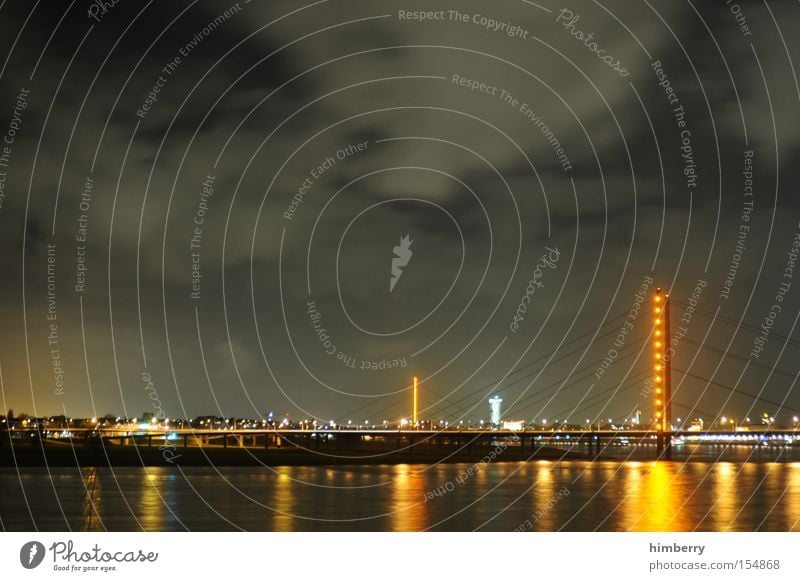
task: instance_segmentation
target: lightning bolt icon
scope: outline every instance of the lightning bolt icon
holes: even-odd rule
[[[402,275],[403,269],[409,262],[413,254],[410,248],[413,242],[408,234],[400,238],[400,244],[393,248],[394,255],[391,266],[391,275],[389,287],[389,292],[391,293]]]

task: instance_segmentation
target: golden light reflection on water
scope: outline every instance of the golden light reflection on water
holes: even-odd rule
[[[642,496],[641,491],[646,472],[646,468],[642,462],[629,462],[624,465],[625,469],[622,488],[626,496],[623,504],[618,510],[625,514],[638,514],[642,509],[641,504]],[[628,529],[631,525],[627,524]]]
[[[420,531],[425,529],[428,525],[427,503],[425,501],[425,495],[428,491],[422,474],[419,470],[405,464],[394,467],[394,480],[392,488],[392,498],[389,509],[391,526],[391,531]]]
[[[83,497],[81,509],[81,519],[80,530],[85,531],[102,531],[104,528],[101,516],[103,512],[103,498],[102,487],[97,468],[85,468],[82,473],[82,477],[85,493]]]
[[[530,508],[530,512],[531,516],[530,521],[533,526],[533,530],[553,530],[554,526],[554,518],[555,514],[552,505],[555,501],[554,497],[556,493],[555,486],[555,481],[553,473],[553,463],[546,460],[541,460],[537,462],[537,469],[534,474],[533,489],[532,504]]]
[[[145,531],[156,531],[163,530],[165,522],[164,514],[166,509],[165,502],[159,493],[159,489],[162,483],[163,474],[156,468],[147,468],[142,470],[142,479],[139,489],[141,493],[136,511],[140,524]]]
[[[633,488],[623,487],[624,499],[620,508],[621,530],[642,531],[681,531],[690,529],[690,525],[683,517],[682,513],[678,510],[683,499],[681,495],[675,494],[674,484],[681,478],[675,472],[673,464],[661,462],[652,462],[642,466],[633,466],[626,474],[626,480]]]
[[[766,500],[765,504],[766,514],[760,521],[751,525],[760,528],[769,528],[791,530],[798,517],[798,508],[796,504],[786,503],[786,497],[796,486],[797,482],[792,482],[791,470],[787,470],[776,464],[770,463],[766,465],[766,472],[759,488],[759,494]],[[777,504],[785,504],[789,510],[782,510]]]
[[[455,481],[466,466],[405,466],[349,468],[286,467],[267,472],[230,470],[230,483],[212,473],[199,470],[190,473],[190,483],[177,472],[158,468],[119,470],[113,476],[101,469],[86,469],[63,478],[67,511],[74,530],[170,530],[185,527],[217,531],[230,527],[224,516],[246,529],[287,531],[311,529],[421,531],[432,527],[438,530],[472,530],[490,520],[489,530],[512,530],[533,515],[534,530],[618,530],[649,531],[800,530],[800,463],[622,462],[581,463],[536,461],[523,465],[515,472],[511,464],[484,465],[449,491],[426,502],[425,495],[437,487]],[[570,494],[554,503],[552,499],[566,485]],[[234,496],[230,487],[239,486],[251,496]]]
[[[295,530],[296,523],[296,519],[293,515],[297,509],[297,500],[295,492],[298,485],[292,479],[285,471],[277,472],[272,497],[266,504],[274,509],[273,526],[275,531],[288,532]]]
[[[800,463],[795,462],[789,465],[791,468],[787,476],[785,504],[792,508],[787,516],[786,530],[796,531],[800,531]]]
[[[747,499],[739,497],[736,475],[741,467],[727,462],[720,462],[713,469],[713,474],[706,479],[706,484],[712,488],[712,503],[709,503],[708,509],[709,513],[708,517],[713,526],[713,530],[724,531],[732,527],[739,511],[742,502]],[[704,528],[700,522],[700,527]]]

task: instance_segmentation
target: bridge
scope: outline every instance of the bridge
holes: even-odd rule
[[[644,338],[626,338],[616,349],[612,366],[629,357],[636,357],[622,379],[605,386],[596,378],[605,358],[577,365],[556,382],[541,386],[537,381],[543,370],[595,345],[612,341],[630,317],[630,311],[604,318],[599,327],[562,343],[552,352],[539,354],[538,358],[520,365],[494,383],[458,392],[458,397],[438,395],[431,386],[424,387],[413,377],[408,420],[383,422],[383,428],[311,421],[299,430],[258,421],[262,428],[190,428],[152,427],[129,424],[111,426],[43,428],[5,430],[16,439],[37,439],[45,446],[49,440],[98,440],[112,445],[161,446],[208,448],[226,447],[271,449],[404,451],[410,453],[437,445],[470,452],[504,443],[507,449],[519,450],[519,458],[529,457],[530,451],[549,446],[584,448],[591,458],[609,446],[652,446],[656,459],[670,459],[673,441],[752,444],[771,443],[798,445],[798,410],[763,396],[763,388],[755,395],[737,385],[727,385],[716,376],[726,359],[745,363],[739,381],[750,367],[796,381],[799,375],[731,352],[730,343],[723,349],[690,339],[679,325],[677,338],[671,335],[671,305],[676,304],[692,310],[692,316],[709,318],[708,331],[716,324],[734,326],[734,336],[741,330],[757,334],[760,329],[701,308],[681,303],[657,287],[652,298],[641,303],[641,316],[652,312],[652,324]],[[474,416],[475,406],[465,400],[484,402],[490,394],[531,378],[530,383],[507,411],[521,417],[548,409],[549,417],[572,417],[584,410],[601,409],[582,429],[570,429],[568,425],[512,431],[482,423],[480,428],[463,429],[464,420]],[[750,411],[758,402],[780,412],[795,412],[794,429],[782,429],[773,424],[773,417],[758,418],[759,425],[729,420],[720,412],[710,412],[699,407],[704,394],[711,388],[728,390],[725,406],[734,397],[751,399]],[[640,423],[610,418],[607,425],[624,425],[624,429],[602,429],[598,416],[616,397],[633,388],[640,388],[640,398],[650,400],[651,418]],[[720,354],[719,362],[710,377],[701,376],[692,369],[693,361],[682,370],[675,365],[677,343]],[[350,412],[349,417],[385,417],[398,409],[396,399],[377,409],[385,400],[377,397]],[[450,426],[440,421],[441,429],[424,429],[434,422],[420,419],[419,406],[423,396],[436,400],[423,413],[430,417],[436,414],[455,419]],[[561,395],[576,387],[585,389],[578,404],[562,410],[551,409]],[[712,418],[709,429],[689,429],[689,418],[696,413]],[[673,421],[672,407],[686,408],[686,419]],[[689,380],[702,382],[702,391],[688,390],[683,384]],[[773,332],[773,337],[797,348],[800,342]],[[682,376],[673,390],[672,374]],[[6,434],[0,434],[0,442],[10,441]],[[634,370],[641,359],[645,369]]]
[[[536,458],[542,448],[568,448],[592,459],[603,455],[609,447],[652,447],[656,457],[665,459],[665,449],[674,441],[720,444],[800,446],[800,432],[796,429],[762,429],[753,431],[709,430],[680,430],[665,432],[657,430],[477,430],[351,429],[306,430],[302,429],[186,429],[166,430],[160,429],[129,431],[116,428],[73,428],[66,430],[16,429],[8,433],[14,446],[37,445],[45,447],[59,442],[83,445],[89,443],[117,446],[225,449],[232,448],[279,450],[295,449],[311,452],[342,454],[383,453],[389,458],[392,453],[457,453],[461,456],[476,458],[494,449],[507,455],[508,459],[524,460]],[[3,440],[7,443],[10,439],[4,434]]]
[[[598,327],[563,341],[553,350],[521,364],[496,381],[457,392],[457,397],[443,395],[431,387],[419,385],[414,377],[411,428],[415,427],[418,402],[423,394],[434,400],[425,412],[429,416],[436,414],[456,419],[451,425],[474,416],[472,401],[485,402],[488,397],[510,387],[527,382],[522,394],[513,401],[506,413],[519,418],[545,414],[551,418],[575,417],[585,412],[587,429],[563,430],[545,428],[517,432],[524,441],[593,443],[594,451],[605,444],[654,445],[654,456],[659,459],[670,459],[673,442],[682,441],[754,443],[768,441],[796,442],[800,409],[792,407],[788,397],[780,401],[768,399],[763,388],[746,390],[743,379],[748,371],[761,370],[767,377],[797,381],[799,374],[771,364],[738,354],[731,347],[736,336],[747,334],[758,336],[760,329],[744,322],[701,308],[694,298],[685,304],[659,288],[650,297],[644,300],[637,311],[647,322],[645,336],[637,339],[630,335],[619,345],[614,342],[629,319],[631,310],[605,316]],[[614,400],[633,389],[639,390],[640,401],[628,415],[608,419],[608,424],[624,425],[628,429],[615,430],[588,429],[605,424],[603,412]],[[615,357],[609,366],[620,365],[623,360],[632,360],[621,379],[611,381],[607,373],[598,379],[597,369],[603,368],[606,357],[584,362],[584,356],[597,344],[615,346]],[[375,417],[389,413],[394,404],[378,408],[380,400],[373,400],[350,412],[350,416]],[[794,413],[793,428],[779,428],[771,414],[763,417],[754,410],[756,405],[768,407],[776,413]],[[573,367],[563,376],[552,382],[541,382],[542,373],[564,360]],[[709,376],[696,371],[697,355],[700,351],[718,356],[718,361],[704,360],[716,364]],[[697,326],[703,317],[704,340],[696,341],[688,335],[686,313],[691,313]],[[709,339],[712,329],[728,326],[732,328],[728,345],[714,345]],[[704,396],[713,391],[723,393],[723,407],[716,411],[703,408]],[[737,363],[745,364],[735,385],[725,384],[723,371]],[[745,411],[739,419],[726,417],[724,405],[743,405]],[[692,360],[682,365],[676,359],[679,344],[693,352]],[[800,347],[800,341],[773,331],[770,336],[788,346]],[[568,406],[560,404],[569,391],[581,391],[577,404]],[[636,408],[646,409],[650,417],[634,424],[630,419]],[[709,427],[693,426],[691,419],[700,415],[710,418]],[[683,419],[674,417],[672,408],[681,408]],[[682,309],[675,318],[671,312],[676,306]],[[478,438],[493,438],[500,430]],[[577,364],[570,364],[577,354],[581,354]],[[462,437],[472,437],[473,431],[467,430]],[[749,414],[756,416],[751,423]]]

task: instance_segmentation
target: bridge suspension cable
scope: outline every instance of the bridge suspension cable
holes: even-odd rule
[[[763,329],[754,325],[717,313],[694,306],[694,312],[711,319],[720,321],[729,325],[751,331],[759,334]],[[796,347],[800,347],[800,341],[770,330],[770,337],[775,338],[781,341]],[[689,307],[690,305],[673,299],[674,303],[683,307]]]
[[[793,408],[770,399],[748,393],[714,380],[700,376],[684,370],[674,368],[673,370],[684,375],[704,382],[713,385],[723,388],[734,393],[748,397],[755,400],[770,404],[795,413],[800,413],[800,410]],[[794,377],[798,377],[799,373]]]
[[[566,342],[557,348],[542,355],[533,360],[521,365],[501,378],[472,390],[456,400],[446,402],[446,398],[430,387],[426,387],[426,393],[431,394],[437,398],[441,404],[429,404],[432,408],[444,411],[452,407],[458,407],[460,414],[465,408],[458,403],[488,390],[496,390],[501,382],[550,357],[566,347],[582,340],[597,332],[597,328],[593,328]],[[381,399],[373,399],[355,409],[345,416],[351,417],[382,401]],[[591,341],[561,355],[555,360],[550,365],[557,363],[591,345]],[[401,406],[400,402],[394,401],[371,413],[381,415],[392,409]],[[623,311],[605,322],[598,327],[601,329],[615,322],[628,314],[628,311]],[[613,329],[593,340],[604,338],[614,333],[617,329]],[[529,377],[539,372],[541,368],[523,377]]]

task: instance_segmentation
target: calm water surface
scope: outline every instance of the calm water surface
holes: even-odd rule
[[[111,469],[41,468],[0,468],[0,516],[4,530],[146,530],[150,531],[213,530],[305,531],[326,530],[410,531],[431,530],[512,530],[529,521],[535,530],[687,531],[750,530],[800,531],[800,461],[766,462],[541,461],[526,463],[495,463],[463,476],[472,464],[428,466],[410,465],[322,467],[232,468],[129,468]],[[426,500],[437,487],[442,493]]]

